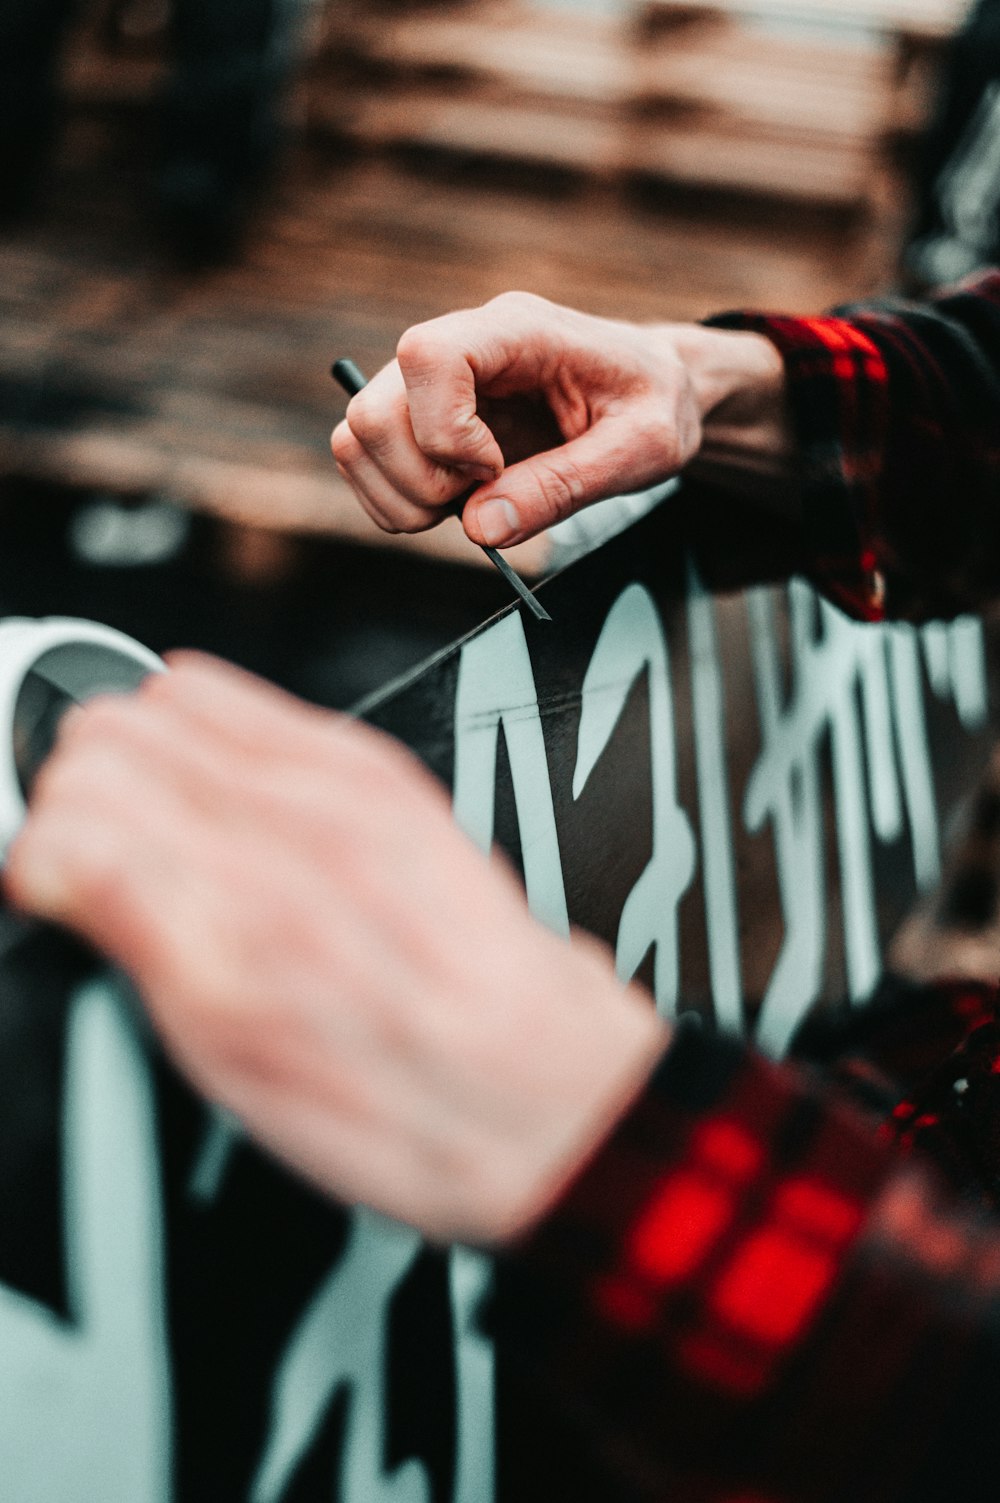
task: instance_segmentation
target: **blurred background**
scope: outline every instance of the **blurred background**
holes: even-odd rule
[[[341,354],[377,370],[408,324],[517,286],[603,314],[639,319],[690,318],[735,305],[815,312],[845,299],[949,279],[995,258],[1000,154],[1000,0],[968,13],[964,0],[421,0],[0,0],[0,614],[77,614],[113,623],[153,646],[201,645],[254,667],[319,702],[343,707],[479,622],[509,595],[454,522],[418,539],[388,539],[366,521],[334,471],[327,439],[346,402],[327,372]],[[511,553],[526,576],[546,570],[553,552],[544,538]]]

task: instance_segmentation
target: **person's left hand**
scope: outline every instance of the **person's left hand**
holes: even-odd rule
[[[72,713],[38,779],[29,817],[8,858],[5,891],[21,909],[68,924],[131,974],[170,1053],[204,1095],[233,1111],[262,1143],[328,1191],[409,1222],[431,1237],[496,1243],[526,1230],[639,1089],[668,1033],[642,994],[619,984],[604,950],[585,938],[567,944],[532,921],[519,888],[502,862],[484,858],[454,825],[443,789],[400,745],[370,728],[301,703],[239,671],[196,655],[178,655],[169,674],[152,676],[134,696],[99,699]]]

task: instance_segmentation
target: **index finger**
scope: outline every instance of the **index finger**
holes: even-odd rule
[[[478,480],[496,479],[504,469],[504,457],[495,436],[479,414],[477,382],[494,377],[510,361],[510,352],[499,338],[494,320],[485,309],[470,313],[451,314],[408,329],[397,345],[397,362],[405,385],[412,431],[420,451],[438,464],[467,473],[473,472]]]

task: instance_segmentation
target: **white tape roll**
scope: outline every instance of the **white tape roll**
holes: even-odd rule
[[[165,665],[153,652],[122,633],[98,623],[69,618],[11,618],[0,619],[0,861],[4,857],[26,814],[25,789],[42,758],[67,701],[81,703],[103,692],[132,692],[152,672],[165,671]]]

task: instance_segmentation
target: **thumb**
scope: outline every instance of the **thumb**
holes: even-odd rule
[[[655,424],[641,421],[633,410],[627,417],[605,417],[576,439],[507,467],[502,475],[471,493],[461,516],[466,533],[475,543],[502,547],[525,540],[598,501],[670,477],[692,454],[682,453],[661,411],[655,414]]]

